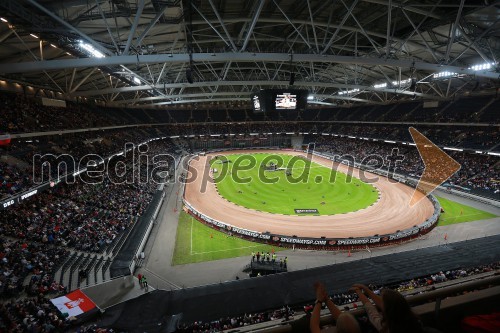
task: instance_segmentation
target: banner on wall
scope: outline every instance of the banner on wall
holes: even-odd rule
[[[4,146],[9,145],[11,141],[11,137],[10,134],[0,134],[0,146]]]
[[[51,301],[56,308],[62,313],[67,313],[69,317],[75,316],[75,317],[90,311],[97,307],[81,290],[77,290],[64,296],[52,299]]]

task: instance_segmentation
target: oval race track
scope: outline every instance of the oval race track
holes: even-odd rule
[[[318,237],[335,238],[362,237],[394,233],[399,230],[407,229],[422,223],[433,214],[434,208],[430,200],[419,192],[417,194],[421,200],[414,206],[410,208],[409,203],[414,191],[411,187],[398,183],[392,183],[386,178],[366,172],[365,177],[369,179],[378,176],[378,181],[372,184],[378,189],[381,198],[373,205],[361,210],[344,214],[317,216],[294,216],[268,213],[244,208],[228,201],[219,195],[214,184],[208,180],[210,167],[208,163],[210,157],[217,155],[223,155],[249,153],[275,153],[306,156],[304,152],[269,150],[238,150],[212,153],[192,159],[190,163],[188,178],[195,171],[197,176],[190,182],[186,182],[184,197],[192,206],[196,210],[214,219],[237,227],[259,232],[268,232],[275,234],[303,237]],[[312,161],[327,167],[334,168],[341,172],[347,173],[348,167],[314,155]],[[354,169],[353,176],[359,178],[359,169]]]

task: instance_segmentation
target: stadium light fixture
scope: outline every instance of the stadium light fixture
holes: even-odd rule
[[[53,44],[50,44],[51,47],[56,48],[57,48],[57,46]]]
[[[314,98],[314,96],[312,95],[308,95],[307,100],[313,100]]]
[[[468,68],[469,69],[476,71],[483,70],[487,70],[493,68],[491,67],[495,65],[495,63],[482,63],[484,64],[480,64],[474,65]]]
[[[135,77],[133,77],[133,82],[137,84],[140,84],[141,82],[139,78]]]
[[[356,88],[356,89],[349,90],[343,91],[339,91],[338,94],[339,95],[351,94],[352,93],[359,92],[360,90]]]
[[[103,58],[105,57],[104,54],[97,50],[91,45],[83,42],[84,41],[80,41],[79,44],[80,48],[81,48],[88,52],[92,57],[99,58]]]
[[[40,38],[36,35],[32,33],[30,33],[30,37],[31,36],[34,38],[38,39]]]
[[[411,83],[411,79],[404,79],[406,80],[397,81],[393,81],[390,83],[394,86],[399,86],[404,85],[410,83]]]
[[[0,20],[3,22],[8,23],[8,20],[2,17],[0,17]]]
[[[383,83],[379,84],[376,84],[372,86],[377,89],[381,88],[385,88],[387,87],[387,83]]]
[[[441,72],[433,74],[433,78],[435,79],[440,78],[446,78],[455,76],[459,75],[457,73],[446,71],[442,71],[444,72]]]

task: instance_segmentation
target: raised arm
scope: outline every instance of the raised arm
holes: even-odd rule
[[[359,299],[363,304],[370,321],[375,328],[380,332],[382,328],[382,317],[380,313],[377,309],[370,301],[368,297],[362,292],[365,290],[360,287],[362,285],[354,285],[350,290],[355,292],[358,295]]]
[[[320,332],[320,320],[321,304],[325,303],[334,319],[337,320],[341,313],[341,312],[329,297],[323,284],[316,282],[314,286],[316,294],[316,299],[310,321],[310,329],[312,333]]]
[[[316,299],[310,320],[310,329],[311,333],[319,333],[321,329],[320,328],[320,320],[321,304],[327,300],[328,296],[324,287],[323,283],[316,282],[314,285],[316,295]]]
[[[378,295],[377,295],[369,288],[365,285],[361,284],[355,284],[354,283],[353,288],[357,288],[363,291],[366,296],[372,299],[377,307],[380,311],[383,311],[383,303],[382,298]],[[366,304],[363,302],[362,300],[363,304]],[[359,292],[358,295],[359,297]]]

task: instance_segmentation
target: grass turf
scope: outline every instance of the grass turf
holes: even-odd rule
[[[239,154],[225,155],[230,163],[222,163],[220,159],[213,159],[210,166],[218,170],[214,177],[219,194],[230,201],[244,207],[261,211],[290,215],[297,215],[293,209],[317,209],[320,215],[331,215],[356,211],[367,207],[376,202],[378,198],[378,192],[375,187],[351,176],[349,180],[346,174],[331,169],[305,159],[283,154],[260,153],[256,154]],[[288,176],[284,170],[272,171],[266,171],[264,167],[269,165],[272,160],[277,166],[288,170],[292,173]],[[254,158],[256,163],[252,168],[249,158]],[[247,178],[248,182],[244,183],[238,180]],[[271,178],[275,179],[276,183],[268,183]]]
[[[438,225],[440,226],[473,221],[493,218],[498,216],[493,214],[450,200],[441,197],[437,197],[438,200],[445,213],[442,213],[439,219]]]
[[[215,230],[201,223],[185,212],[181,212],[179,217],[174,254],[172,260],[172,265],[177,265],[202,262],[236,257],[247,256],[250,263],[251,252],[272,252],[272,249],[277,252],[283,249],[241,239],[237,237],[230,237],[224,233]]]

